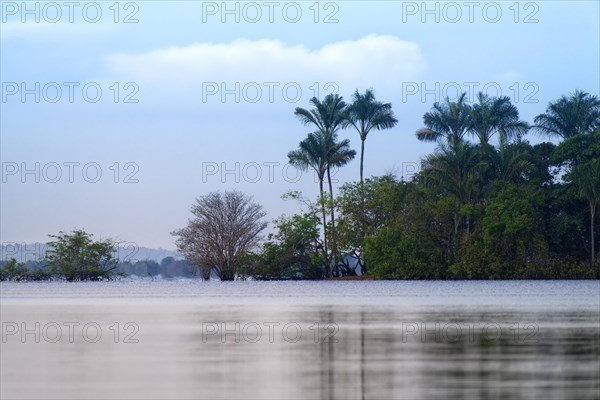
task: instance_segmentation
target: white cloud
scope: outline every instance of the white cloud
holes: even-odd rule
[[[270,39],[256,40],[239,39],[229,43],[198,43],[183,47],[172,47],[135,54],[115,54],[107,57],[107,63],[120,78],[133,80],[145,86],[167,86],[172,90],[176,87],[188,87],[206,82],[277,82],[321,83],[336,82],[344,93],[359,88],[375,87],[378,93],[399,87],[401,82],[416,80],[426,65],[418,44],[390,36],[369,35],[358,40],[335,42],[313,50],[301,45],[286,45],[283,41]]]

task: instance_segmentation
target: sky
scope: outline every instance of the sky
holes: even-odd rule
[[[147,247],[176,248],[170,232],[186,225],[194,199],[213,191],[240,190],[264,206],[270,219],[300,211],[299,203],[280,199],[287,190],[301,191],[308,198],[315,199],[319,188],[313,173],[300,172],[287,164],[287,154],[311,131],[294,116],[295,107],[310,108],[309,99],[336,92],[349,101],[353,92],[372,88],[379,100],[391,103],[399,122],[393,129],[372,132],[366,140],[365,176],[376,176],[391,172],[408,179],[418,169],[421,157],[435,150],[435,144],[418,142],[414,134],[434,102],[466,92],[471,99],[480,90],[492,96],[509,96],[527,123],[545,110],[548,103],[579,88],[597,96],[600,92],[600,9],[598,1],[405,2],[401,1],[266,1],[252,2],[152,1],[40,2],[0,1],[0,108],[0,154],[2,171],[0,201],[0,240],[3,244],[45,242],[48,235],[81,227],[99,238],[108,238]],[[334,174],[334,187],[358,179],[358,158]],[[361,143],[355,130],[349,128],[340,132],[357,151]],[[528,139],[537,143],[544,138],[529,134]]]

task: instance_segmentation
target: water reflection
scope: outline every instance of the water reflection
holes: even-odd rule
[[[300,304],[271,300],[222,304],[200,298],[160,299],[97,298],[91,299],[2,298],[0,309],[3,333],[0,355],[0,398],[21,399],[451,399],[600,399],[600,311],[594,306],[582,307],[579,299],[575,306],[546,310],[525,304],[519,309],[481,304],[442,307],[425,302],[408,306],[381,304],[357,305],[358,301],[341,304]],[[52,329],[45,329],[53,323],[62,327],[62,338],[52,343]],[[89,340],[94,333],[93,323],[103,332],[97,341]],[[23,322],[29,331],[23,339],[22,332],[9,332],[16,327],[22,331]],[[140,331],[125,329],[128,322],[134,323]],[[68,328],[70,322],[74,330],[71,342]],[[40,323],[36,343],[35,323]],[[82,332],[87,323],[87,336]]]
[[[278,314],[281,326],[295,321],[307,335],[295,344],[276,334],[272,343],[265,339],[252,344],[244,339],[243,324],[265,321],[259,314],[253,320],[233,318],[227,321],[230,331],[237,320],[241,327],[237,344],[233,333],[222,334],[223,330],[206,338],[196,332],[192,340],[197,344],[198,363],[212,365],[215,371],[237,371],[223,380],[213,374],[203,387],[211,397],[227,398],[252,396],[258,390],[262,399],[272,393],[274,398],[284,395],[289,398],[340,399],[462,399],[466,398],[499,399],[537,398],[552,399],[597,399],[600,388],[598,313],[560,314],[520,314],[498,312],[471,314],[453,313],[451,320],[446,313],[426,312],[413,314],[369,311],[360,309],[337,311],[333,309],[297,311]],[[308,331],[316,322],[322,327],[336,324],[339,328],[333,340],[323,340],[328,332],[322,332],[317,342],[313,331]],[[219,313],[205,312],[198,315],[199,320],[217,321]],[[246,316],[253,311],[248,310],[241,314]]]

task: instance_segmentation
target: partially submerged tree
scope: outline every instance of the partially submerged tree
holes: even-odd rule
[[[175,231],[171,234],[179,237],[176,242],[179,252],[200,267],[204,279],[208,279],[213,269],[222,280],[234,280],[240,266],[241,257],[256,246],[260,239],[259,235],[268,225],[262,219],[266,214],[261,205],[252,201],[252,197],[246,195],[238,191],[228,191],[223,193],[214,192],[197,199],[191,210],[194,217],[189,220],[187,227]]]
[[[93,241],[93,235],[81,230],[74,230],[70,234],[62,231],[57,235],[48,235],[56,240],[47,243],[48,248],[45,259],[48,264],[48,269],[51,274],[68,281],[83,281],[90,280],[95,281],[99,280],[110,279],[116,275],[116,269],[119,259],[113,256],[117,246],[111,239],[99,241]]]

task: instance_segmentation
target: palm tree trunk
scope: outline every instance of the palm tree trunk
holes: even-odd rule
[[[365,138],[364,140],[361,136],[361,147],[360,166],[360,179],[361,185],[363,182],[363,170],[364,154]]]
[[[327,237],[327,232],[326,213],[324,199],[323,178],[319,176],[319,185],[320,193],[321,207],[323,222],[324,244],[324,257],[326,269],[326,276],[329,277],[330,275],[330,266],[328,254]]]
[[[590,215],[591,219],[590,223],[591,233],[591,263],[594,264],[595,262],[595,240],[594,225],[596,206],[595,208],[595,203],[590,202]]]
[[[334,262],[337,260],[337,236],[335,224],[334,208],[333,201],[333,195],[332,182],[330,174],[330,169],[328,165],[327,170],[327,174],[330,196],[330,203],[331,201],[330,207],[332,226],[332,240],[331,244]]]
[[[458,236],[459,222],[459,217],[457,212],[455,212],[454,215],[454,234],[456,238]]]

